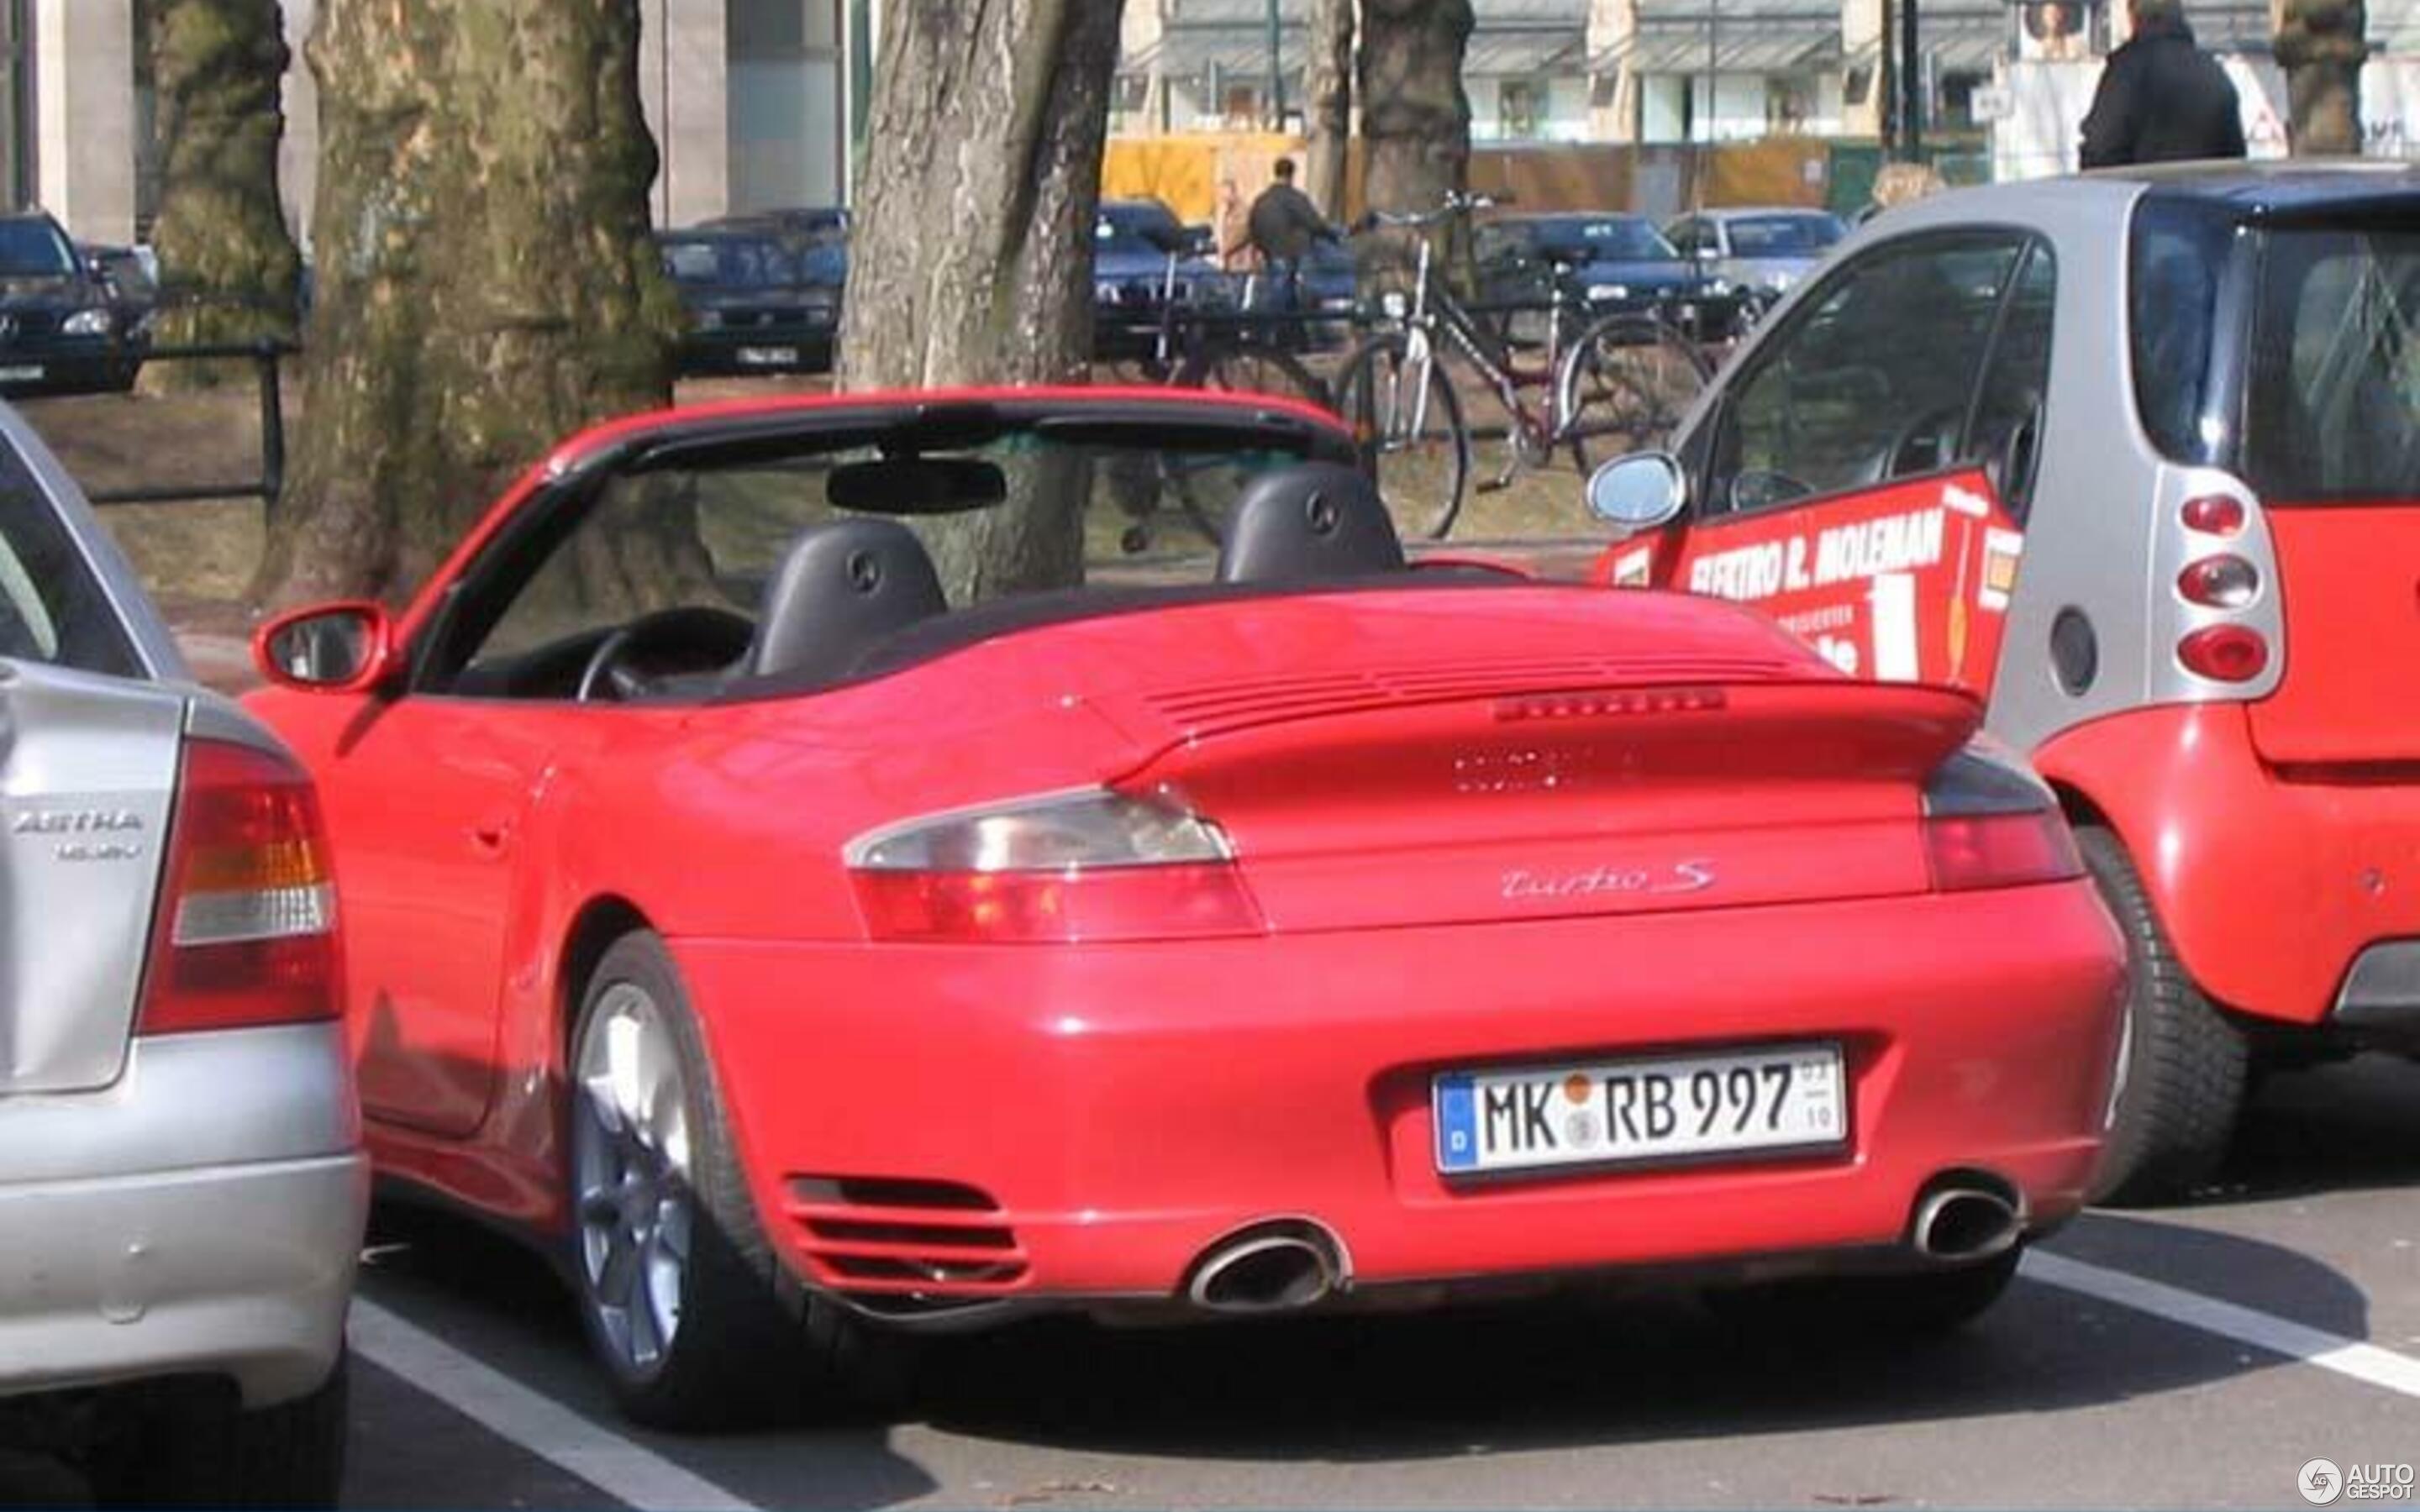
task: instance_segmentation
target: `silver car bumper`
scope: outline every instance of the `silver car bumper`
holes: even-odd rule
[[[236,1381],[248,1407],[275,1404],[317,1388],[337,1358],[367,1204],[367,1175],[340,1027],[323,1025],[136,1040],[118,1083],[90,1094],[0,1098],[0,1396],[187,1374],[221,1375]]]

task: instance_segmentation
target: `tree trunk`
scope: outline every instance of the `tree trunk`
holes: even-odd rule
[[[1342,221],[1346,215],[1347,148],[1350,131],[1356,23],[1355,0],[1311,0],[1308,27],[1309,54],[1305,69],[1305,115],[1307,136],[1303,177],[1305,191],[1330,221]]]
[[[607,415],[659,405],[669,397],[668,340],[677,319],[648,234],[647,192],[658,164],[637,91],[637,0],[563,0],[502,6],[493,0],[321,0],[308,53],[322,100],[315,298],[306,342],[304,422],[256,594],[270,604],[339,594],[397,594],[427,573],[508,481],[567,433]]]
[[[843,389],[1082,381],[1091,359],[1094,226],[1120,25],[1120,0],[886,0],[861,200],[853,224],[838,378]],[[1032,476],[1015,479],[1007,505],[919,526],[954,602],[1081,580],[1081,489]]]
[[[276,162],[283,127],[279,85],[289,61],[278,0],[147,0],[139,38],[148,50],[157,107],[156,127],[162,168],[161,197],[151,237],[163,265],[164,301],[154,325],[154,341],[166,345],[290,340],[295,333],[300,259],[284,217]],[[152,392],[187,389],[252,376],[249,363],[158,363],[145,367],[143,386]]]
[[[2273,45],[2275,58],[2288,76],[2289,149],[2295,156],[2359,154],[2363,148],[2360,115],[2360,71],[2366,56],[2366,8],[2362,0],[2287,0]]]
[[[1447,193],[1466,187],[1470,138],[1470,105],[1461,79],[1466,45],[1475,23],[1471,0],[1363,0],[1359,58],[1365,204],[1372,209],[1402,213],[1433,210]],[[1443,268],[1463,266],[1461,227],[1449,223],[1431,235]],[[1409,249],[1399,247],[1381,262],[1407,264]]]

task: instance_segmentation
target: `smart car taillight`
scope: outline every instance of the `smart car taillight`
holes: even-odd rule
[[[2187,500],[2179,512],[2182,522],[2188,529],[2203,533],[2230,538],[2240,534],[2247,523],[2248,512],[2242,501],[2226,494],[2205,494]]]
[[[869,935],[882,940],[1032,944],[1179,939],[1259,934],[1265,926],[1218,828],[1171,801],[1088,789],[934,816],[879,829],[852,842],[845,855]]]
[[[196,738],[186,745],[137,1032],[162,1034],[331,1019],[339,1012],[340,990],[334,893],[321,819],[308,777],[287,758],[247,745]]]
[[[2240,625],[2212,625],[2190,632],[2178,643],[2177,654],[2180,664],[2195,674],[2217,682],[2242,683],[2257,678],[2267,668],[2270,654],[2267,640],[2257,630]]]
[[[2189,602],[2205,607],[2237,610],[2249,606],[2257,595],[2261,585],[2258,569],[2246,558],[2230,553],[2222,553],[2192,561],[2180,571],[2178,580],[2179,593]]]
[[[2082,862],[2071,831],[2052,792],[2022,764],[1992,743],[1978,740],[1959,751],[1935,770],[1925,788],[1923,826],[1932,885],[1937,891],[1958,891],[2063,880],[2082,875]]]

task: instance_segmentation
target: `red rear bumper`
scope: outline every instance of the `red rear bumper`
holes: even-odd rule
[[[1357,1284],[1481,1278],[1896,1244],[1921,1186],[1946,1168],[1981,1168],[2013,1184],[2039,1223],[2077,1210],[2099,1146],[2122,971],[2119,938],[2085,882],[2002,892],[1627,918],[1109,948],[952,948],[674,942],[704,1015],[766,1228],[799,1273],[837,1291],[948,1295],[1170,1296],[1205,1246],[1240,1227],[1275,1216],[1313,1218],[1340,1236]],[[1450,1186],[1434,1171],[1429,1077],[1444,1069],[1807,1039],[1837,1039],[1847,1046],[1855,1140],[1844,1154]]]
[[[2147,709],[2082,725],[2047,744],[2033,756],[2043,775],[2080,793],[2106,816],[2124,842],[2189,973],[2204,993],[2238,1012],[2306,1027],[2326,1022],[2350,972],[2366,949],[2387,942],[2420,940],[2420,768],[2411,764],[2272,767],[2255,750],[2246,704],[2218,702]]]

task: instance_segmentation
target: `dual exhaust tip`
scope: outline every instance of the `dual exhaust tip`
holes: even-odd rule
[[[1312,1306],[1343,1288],[1347,1273],[1342,1245],[1326,1227],[1307,1220],[1281,1220],[1249,1227],[1213,1243],[1195,1264],[1185,1292],[1190,1304],[1206,1310],[1230,1315],[1255,1315],[1289,1312]]]
[[[1342,1244],[1325,1226],[1307,1220],[1277,1220],[1242,1229],[1211,1245],[1194,1266],[1186,1288],[1187,1301],[1205,1311],[1230,1315],[1268,1315],[1310,1308],[1344,1289],[1348,1273]],[[1937,1180],[1919,1197],[1912,1217],[1911,1244],[1925,1258],[1946,1263],[1980,1262],[2007,1252],[2022,1239],[2024,1225],[2022,1206],[2009,1189],[1992,1178],[1956,1176]]]
[[[1969,1262],[1991,1258],[2010,1250],[2024,1235],[2024,1214],[2020,1203],[1997,1181],[1959,1177],[1940,1179],[1919,1197],[1912,1220],[1911,1243],[1926,1258],[1946,1262]]]

